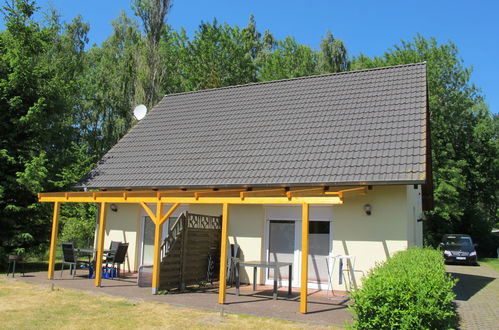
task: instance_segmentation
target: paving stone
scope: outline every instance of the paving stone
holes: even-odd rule
[[[455,288],[456,297],[455,301],[458,307],[458,311],[460,318],[460,329],[499,329],[499,272],[498,272],[486,265],[474,266],[448,265],[446,270],[459,280]]]

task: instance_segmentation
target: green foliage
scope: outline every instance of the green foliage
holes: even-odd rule
[[[254,20],[250,17],[250,22],[246,28],[241,29],[237,26],[232,27],[227,24],[219,25],[215,18],[212,23],[201,23],[192,41],[187,40],[184,33],[176,37],[178,41],[183,41],[181,52],[182,56],[180,65],[181,69],[183,88],[187,90],[195,90],[212,88],[256,82],[256,70],[255,59],[262,44],[261,35],[257,32]]]
[[[260,54],[259,63],[260,67],[258,73],[259,80],[265,81],[306,76],[313,75],[318,73],[317,67],[318,63],[317,53],[308,46],[298,44],[293,37],[286,37],[285,40],[277,42],[276,46],[269,50]]]
[[[455,327],[457,319],[453,301],[455,295],[452,290],[456,282],[450,275],[445,272],[443,259],[440,251],[428,248],[415,248],[399,252],[383,264],[379,264],[369,272],[363,283],[362,287],[352,293],[353,304],[350,308],[354,312],[355,320],[352,328],[357,329],[447,329]]]
[[[498,118],[491,115],[479,92],[469,81],[471,69],[464,67],[454,43],[443,44],[417,36],[412,42],[403,42],[380,57],[369,58],[361,55],[350,60],[345,45],[330,32],[325,35],[318,51],[299,43],[291,36],[277,41],[270,31],[259,32],[253,15],[245,27],[203,22],[190,38],[182,28],[178,32],[166,24],[170,0],[133,0],[133,9],[140,22],[122,12],[113,23],[113,32],[102,44],[86,49],[88,26],[79,15],[69,23],[62,22],[54,9],[43,21],[34,21],[33,16],[37,9],[33,0],[9,0],[4,7],[5,30],[0,31],[0,178],[0,256],[17,248],[35,250],[46,245],[50,234],[51,206],[36,203],[36,193],[42,191],[58,191],[71,189],[80,179],[134,124],[131,109],[142,102],[150,108],[165,94],[357,69],[427,61],[431,123],[431,140],[436,209],[427,213],[425,228],[427,241],[436,244],[444,233],[455,232],[470,233],[483,251],[495,251],[495,243],[489,234],[491,227],[498,224]],[[66,240],[86,241],[78,232],[93,235],[94,209],[71,204],[63,209],[61,234]]]
[[[133,6],[136,16],[140,17],[145,33],[140,51],[136,53],[137,63],[140,65],[138,70],[137,89],[144,100],[144,103],[149,107],[153,106],[162,99],[160,93],[165,77],[165,72],[160,55],[160,42],[165,33],[166,25],[166,16],[171,6],[170,0],[134,0]]]
[[[341,40],[335,39],[331,31],[328,31],[326,35],[321,42],[320,46],[320,50],[318,56],[318,68],[321,73],[330,73],[346,71],[348,70],[349,64],[348,53],[346,47]]]
[[[32,17],[36,9],[34,2],[26,0],[8,1],[4,8],[6,30],[0,32],[0,178],[0,244],[2,253],[20,252],[46,245],[50,232],[50,205],[42,205],[36,202],[36,193],[43,191],[52,191],[60,188],[53,184],[72,162],[73,156],[71,145],[79,142],[77,125],[73,121],[73,111],[83,70],[82,61],[88,26],[78,17],[69,24],[61,24],[57,14],[52,12],[43,24],[35,21]]]
[[[60,242],[74,242],[76,247],[83,248],[90,248],[93,246],[97,212],[97,208],[95,204],[80,203],[82,204],[74,204],[63,205],[61,212],[61,228],[59,238]]]
[[[112,22],[113,32],[111,36],[104,41],[100,47],[94,46],[86,52],[84,60],[85,79],[80,83],[82,87],[78,94],[78,105],[76,109],[74,121],[78,126],[81,140],[88,145],[87,154],[93,156],[95,161],[107,152],[133,125],[131,110],[134,105],[145,102],[137,99],[138,65],[137,53],[143,48],[138,24],[128,17],[125,13],[121,12],[119,17]]]

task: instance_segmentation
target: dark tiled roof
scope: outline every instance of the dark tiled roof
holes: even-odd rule
[[[169,95],[165,96],[159,104],[106,154],[86,180],[85,185],[92,188],[228,186],[295,185],[335,184],[422,183],[426,177],[426,63],[415,64],[292,79]]]

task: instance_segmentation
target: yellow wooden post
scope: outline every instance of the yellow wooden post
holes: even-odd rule
[[[152,280],[152,294],[157,294],[158,289],[159,285],[160,261],[160,253],[162,230],[162,223],[161,221],[163,209],[163,204],[158,201],[156,209],[156,217],[152,220],[155,224],[154,249],[153,269]]]
[[[103,201],[100,205],[99,226],[98,234],[97,251],[95,261],[96,259],[95,274],[95,287],[101,287],[102,267],[102,262],[104,246],[104,239],[105,233],[106,223],[107,203]]]
[[[60,203],[55,201],[54,206],[52,228],[49,259],[48,272],[48,278],[49,280],[53,279],[55,265],[56,249],[57,240],[58,234],[59,221],[60,207]]]
[[[301,272],[301,286],[300,303],[300,312],[305,314],[307,311],[307,296],[308,292],[307,288],[308,284],[308,256],[309,220],[309,205],[306,203],[302,203],[302,239]]]
[[[219,279],[219,293],[218,304],[225,304],[226,284],[227,260],[227,252],[228,232],[228,228],[229,204],[225,203],[223,204],[222,221],[221,246],[220,266]]]

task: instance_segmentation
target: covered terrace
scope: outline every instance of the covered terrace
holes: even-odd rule
[[[102,255],[104,250],[104,238],[106,227],[106,212],[108,203],[132,203],[139,204],[151,218],[155,226],[153,271],[152,278],[152,293],[157,294],[159,284],[161,235],[163,226],[180,204],[222,204],[222,232],[218,300],[218,304],[226,304],[226,296],[228,228],[230,224],[230,205],[238,204],[301,205],[302,215],[302,242],[300,294],[300,313],[307,314],[308,284],[309,209],[310,205],[335,205],[343,203],[343,194],[347,192],[367,193],[367,185],[347,188],[330,189],[326,187],[314,187],[243,189],[219,189],[143,190],[139,191],[123,190],[83,192],[71,192],[39,193],[39,202],[50,202],[54,203],[51,240],[48,272],[47,276],[49,280],[54,279],[54,271],[60,212],[61,203],[96,203],[100,205],[99,218],[99,224],[97,232],[97,256]],[[102,281],[102,258],[97,258],[94,286],[100,288]],[[149,205],[156,205],[156,212],[152,211]]]

